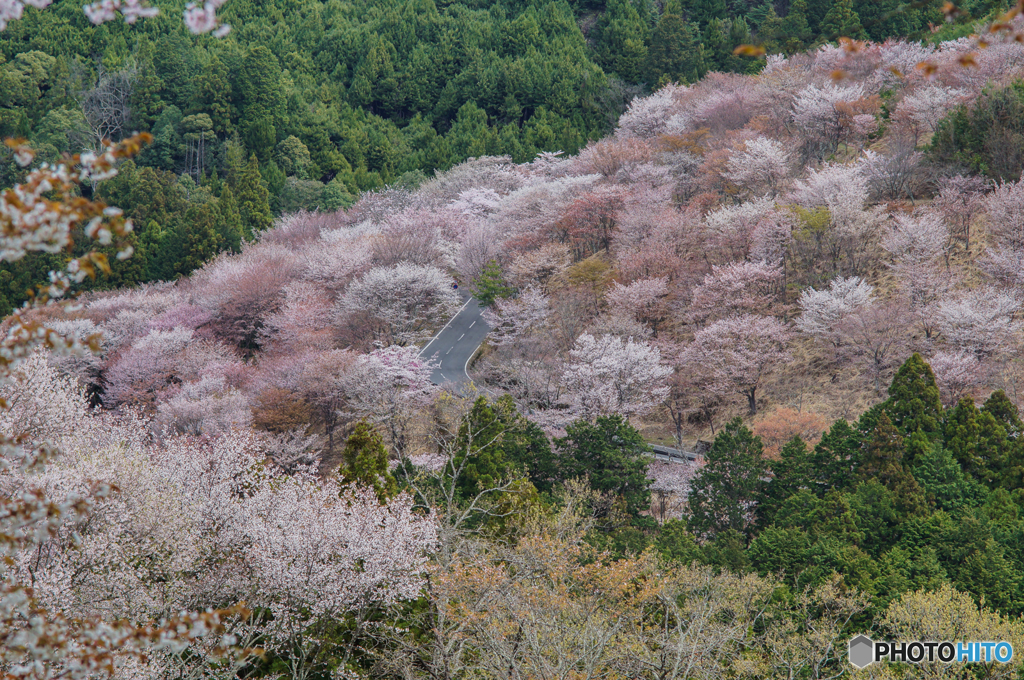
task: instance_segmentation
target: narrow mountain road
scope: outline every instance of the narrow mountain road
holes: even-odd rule
[[[482,315],[482,309],[477,299],[470,297],[459,311],[434,337],[420,352],[420,356],[427,359],[433,358],[441,364],[432,372],[431,381],[437,385],[450,384],[454,387],[458,385],[468,385],[472,382],[467,372],[468,363],[484,340],[490,329]]]
[[[420,356],[426,359],[435,359],[440,363],[431,376],[431,383],[440,386],[446,386],[460,394],[463,388],[471,385],[472,381],[467,371],[469,362],[486,337],[491,328],[481,315],[483,310],[475,298],[469,297],[459,311],[427,344],[420,352]],[[693,453],[659,445],[651,445],[651,454],[655,459],[671,462],[684,463],[697,461],[697,456]]]

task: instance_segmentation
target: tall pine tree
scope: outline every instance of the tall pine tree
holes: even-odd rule
[[[234,192],[237,196],[238,208],[241,217],[243,232],[246,239],[251,241],[259,233],[271,227],[273,222],[269,201],[269,193],[262,181],[262,177],[259,170],[259,162],[254,154],[249,157],[248,163],[235,174],[233,186]]]

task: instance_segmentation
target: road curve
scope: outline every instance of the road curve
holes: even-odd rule
[[[468,363],[491,329],[482,316],[482,309],[475,298],[469,297],[459,311],[431,340],[420,352],[420,356],[428,359],[432,358],[440,364],[432,373],[431,380],[435,385],[465,385],[473,383],[467,372]]]
[[[467,370],[469,361],[483,342],[491,328],[484,320],[479,302],[474,297],[469,297],[457,313],[427,344],[420,352],[421,357],[438,361],[439,365],[434,370],[431,376],[431,382],[436,385],[449,387],[458,392],[464,387],[473,384]],[[651,454],[655,459],[679,463],[696,461],[697,457],[694,453],[658,445],[651,445]]]

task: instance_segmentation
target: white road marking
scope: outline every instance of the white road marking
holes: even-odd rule
[[[452,318],[437,333],[420,352],[420,356],[423,356],[426,351],[430,346],[438,337],[451,323],[454,319],[458,317],[465,308],[471,303],[473,299],[471,296]]]
[[[446,357],[452,350],[453,348],[454,350],[454,345],[453,347],[449,349],[446,353]]]
[[[442,374],[444,373],[439,373],[442,379],[442,380],[447,381],[447,378]]]
[[[465,334],[463,334],[461,335],[460,336],[458,340],[461,341]]]
[[[476,321],[474,320],[471,324],[469,328],[471,328],[475,325]]]

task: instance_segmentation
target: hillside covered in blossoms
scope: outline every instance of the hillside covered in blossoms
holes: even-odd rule
[[[237,232],[237,247],[209,252],[226,199],[194,181],[189,235],[179,244],[188,274],[59,299],[99,270],[123,271],[140,241],[124,220],[168,213],[142,160],[163,142],[146,133],[51,166],[23,140],[8,143],[20,184],[4,195],[3,267],[33,253],[61,262],[33,303],[2,321],[0,441],[0,673],[32,678],[680,678],[974,677],[970,665],[888,664],[857,672],[846,659],[846,641],[860,631],[896,639],[1008,640],[1024,651],[1024,453],[1022,329],[1024,262],[1024,50],[1019,17],[988,33],[929,44],[906,39],[779,47],[753,67],[664,79],[631,100],[611,130],[573,148],[465,157],[353,193],[344,205],[294,210]],[[429,347],[472,296],[489,331],[465,364],[465,379],[436,379],[446,355]],[[1020,659],[986,666],[987,677],[1016,678]],[[225,182],[264,186],[239,160]],[[651,443],[699,454],[657,459]],[[95,239],[98,255],[78,252]]]

